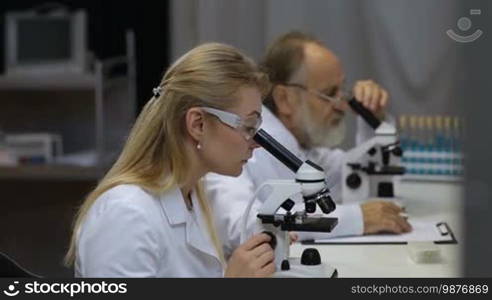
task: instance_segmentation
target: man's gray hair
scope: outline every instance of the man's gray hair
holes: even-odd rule
[[[309,34],[297,31],[291,31],[280,36],[268,47],[265,55],[260,64],[263,72],[267,73],[272,84],[272,88],[265,99],[264,104],[275,114],[277,114],[277,108],[274,100],[273,99],[272,92],[275,85],[288,83],[301,66],[304,60],[304,45],[308,43],[314,43],[324,47],[322,42],[313,36]]]

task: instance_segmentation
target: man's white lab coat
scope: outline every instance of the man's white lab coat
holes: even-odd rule
[[[294,179],[294,173],[261,147],[253,151],[253,156],[244,167],[242,174],[238,177],[231,177],[210,173],[206,177],[206,188],[216,219],[216,224],[223,243],[226,256],[230,254],[241,242],[241,233],[243,228],[241,219],[249,202],[253,198],[258,187],[269,179]],[[348,235],[363,235],[363,219],[360,205],[356,204],[349,205],[345,204],[340,204],[341,198],[342,163],[345,151],[339,149],[319,148],[308,150],[302,149],[296,139],[274,114],[264,107],[262,113],[263,121],[262,128],[279,142],[303,161],[308,159],[321,166],[325,170],[332,197],[338,204],[336,209],[330,216],[339,217],[339,223],[331,233],[314,233],[306,232],[300,233],[300,239],[323,238]],[[356,139],[359,143],[373,136],[373,130],[362,121],[359,117],[357,123],[358,130]],[[256,221],[256,213],[265,198],[260,194],[255,200],[252,211],[248,219],[250,226]],[[294,200],[301,202],[300,198]]]

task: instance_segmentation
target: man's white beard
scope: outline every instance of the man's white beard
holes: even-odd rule
[[[304,131],[304,133],[308,140],[308,147],[326,147],[330,148],[338,145],[342,143],[345,137],[346,128],[345,119],[343,115],[337,124],[331,124],[328,122],[321,124],[316,124],[312,119],[308,106],[304,103],[301,107],[301,116],[300,122],[301,127]]]

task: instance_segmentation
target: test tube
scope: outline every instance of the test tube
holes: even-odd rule
[[[441,115],[437,115],[434,117],[435,129],[435,143],[436,147],[435,148],[436,152],[435,163],[436,167],[435,169],[436,175],[444,175],[445,172],[443,166],[445,157],[444,156],[444,143],[443,122],[443,118]]]
[[[437,149],[437,151],[441,151],[443,147],[443,120],[442,116],[438,115],[434,116],[435,130],[434,142]]]
[[[434,120],[432,116],[426,116],[425,119],[425,123],[426,127],[425,132],[425,136],[426,140],[425,143],[428,151],[433,151],[435,146],[434,141]]]
[[[412,114],[409,118],[409,142],[410,146],[412,149],[412,151],[415,151],[418,145],[417,124],[417,116],[413,115]]]
[[[453,175],[461,175],[462,168],[461,153],[461,143],[462,139],[461,132],[461,125],[460,118],[456,116],[453,119],[453,138],[454,142],[453,144],[454,148],[452,150],[453,156],[452,161],[453,159]]]
[[[408,137],[407,120],[407,116],[405,115],[400,115],[399,120],[399,136],[400,144],[403,150],[406,150],[408,146]]]
[[[416,161],[418,164],[418,174],[426,174],[427,172],[426,164],[427,160],[426,153],[426,143],[425,120],[425,116],[422,116],[422,115],[417,117],[417,137],[418,143],[416,155]]]
[[[445,116],[444,119],[444,162],[445,165],[444,170],[444,174],[447,175],[452,175],[453,169],[452,167],[453,163],[452,153],[453,145],[452,129],[451,127],[452,117],[448,116]]]
[[[418,135],[419,145],[420,151],[425,151],[426,143],[426,130],[425,116],[419,116],[418,119]]]
[[[407,170],[409,174],[417,174],[418,172],[416,165],[417,161],[417,149],[418,145],[417,138],[417,116],[413,115],[408,115],[408,125],[407,144],[408,150],[404,151],[403,155],[405,156],[404,162],[408,165],[408,170]]]
[[[433,116],[429,115],[425,117],[425,123],[426,127],[425,131],[426,145],[426,161],[425,159],[427,174],[432,175],[436,175],[436,164],[435,164],[437,156],[437,152],[435,150],[435,146],[434,139],[435,135],[434,124],[434,120]]]

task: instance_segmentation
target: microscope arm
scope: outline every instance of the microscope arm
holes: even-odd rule
[[[357,198],[362,199],[368,196],[372,183],[377,184],[378,196],[384,194],[379,192],[379,185],[378,180],[386,180],[387,176],[402,175],[405,173],[405,168],[397,164],[392,164],[392,157],[401,157],[403,153],[399,143],[396,127],[388,123],[380,121],[374,114],[354,98],[347,102],[352,110],[363,118],[367,124],[374,129],[375,136],[347,152],[343,168],[344,177],[343,192],[343,197],[349,201]],[[362,181],[361,176],[358,172],[363,173],[370,176],[377,175],[376,179],[366,179]],[[363,182],[371,180],[368,185],[362,185]],[[384,184],[392,184],[392,179]]]
[[[259,187],[257,191],[260,191],[267,186],[271,188],[272,190],[269,196],[270,201],[265,201],[260,210],[259,213],[262,214],[274,215],[284,202],[288,199],[293,195],[301,193],[301,185],[297,183],[287,182],[284,180],[268,180]]]
[[[295,173],[295,185],[299,185],[299,189],[305,201],[307,212],[314,212],[317,203],[322,211],[327,214],[335,210],[336,206],[330,196],[325,180],[325,174],[323,169],[309,160],[303,162],[287,149],[279,143],[264,130],[260,129],[254,137],[254,140]],[[277,200],[272,204],[265,204],[265,207],[269,207],[269,213],[273,210],[274,206],[278,206],[275,211],[284,203]],[[284,201],[289,198],[283,198]]]

